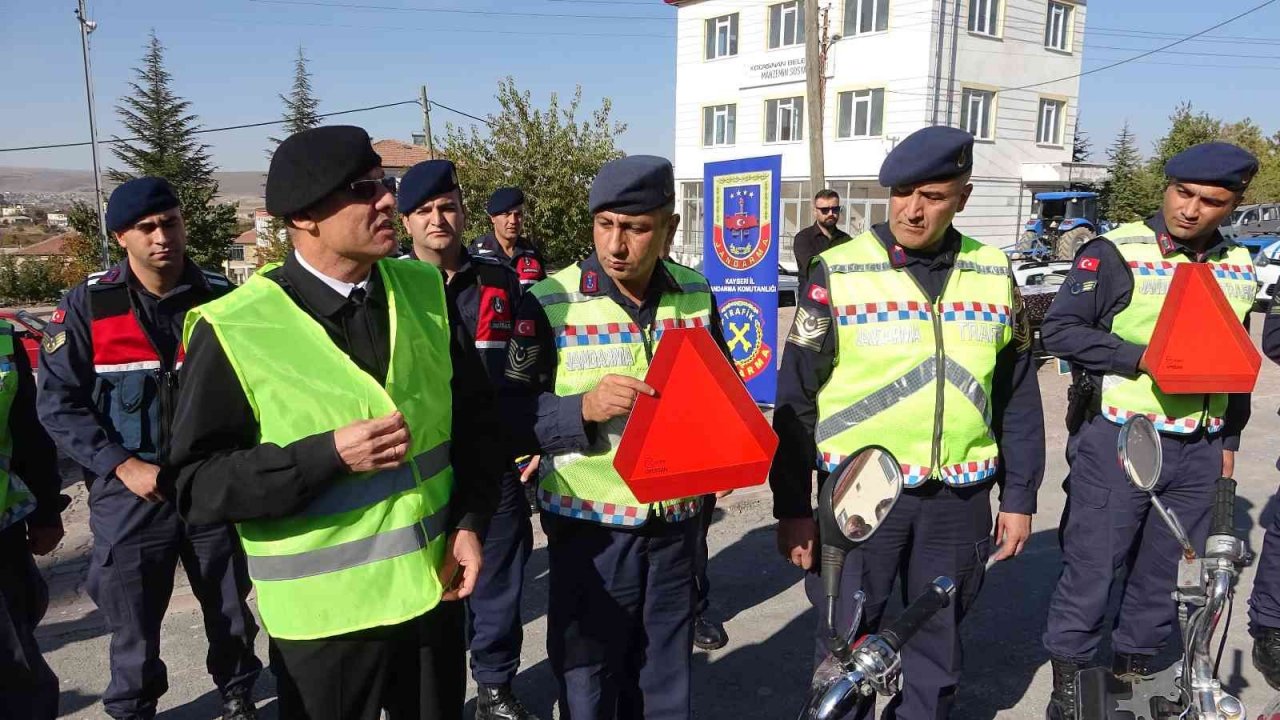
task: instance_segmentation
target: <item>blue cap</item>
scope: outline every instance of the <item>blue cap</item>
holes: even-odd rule
[[[944,126],[930,126],[914,132],[898,143],[885,159],[879,174],[879,185],[888,188],[909,186],[929,181],[946,180],[972,171],[974,136],[961,129]]]
[[[1224,142],[1207,142],[1195,145],[1170,158],[1165,165],[1165,175],[1171,179],[1213,185],[1237,191],[1245,189],[1259,170],[1259,160],[1247,150],[1233,144]]]
[[[495,190],[487,202],[486,211],[491,216],[505,213],[525,203],[525,197],[523,191],[515,187],[504,187]]]
[[[602,166],[592,184],[589,195],[589,207],[592,214],[604,211],[610,211],[631,215],[642,214],[662,207],[674,201],[675,196],[673,166],[665,158],[647,155],[634,155],[611,161]]]
[[[431,198],[451,192],[459,187],[455,165],[451,160],[435,159],[419,163],[410,168],[400,179],[397,192],[397,208],[401,214],[407,214],[415,210]]]
[[[116,188],[110,196],[105,216],[108,232],[124,232],[141,218],[179,206],[179,200],[173,188],[168,181],[160,177],[146,176],[127,181]]]

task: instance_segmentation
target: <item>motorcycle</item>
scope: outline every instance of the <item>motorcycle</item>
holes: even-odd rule
[[[937,611],[949,606],[957,590],[951,578],[939,577],[886,630],[857,638],[865,597],[861,590],[853,597],[854,614],[847,636],[842,636],[836,626],[840,579],[847,553],[871,537],[891,511],[901,493],[904,481],[898,462],[887,451],[872,446],[848,457],[833,471],[820,490],[818,515],[821,551],[821,574],[824,587],[823,638],[831,654],[817,667],[800,720],[833,720],[845,716],[859,704],[876,696],[891,697],[899,692],[901,680],[901,649]]]
[[[1241,701],[1224,690],[1216,676],[1225,643],[1225,628],[1216,655],[1212,651],[1212,640],[1225,611],[1228,625],[1233,601],[1235,579],[1251,559],[1244,540],[1236,536],[1234,527],[1235,481],[1226,477],[1218,479],[1212,509],[1210,530],[1203,555],[1198,555],[1175,514],[1166,507],[1154,491],[1162,466],[1161,436],[1146,416],[1135,416],[1122,427],[1118,443],[1119,459],[1131,484],[1148,494],[1152,505],[1182,547],[1175,590],[1171,595],[1177,604],[1184,653],[1182,659],[1163,671],[1128,682],[1116,678],[1107,668],[1097,667],[1080,671],[1077,676],[1077,712],[1080,720],[1161,720],[1172,718],[1211,720],[1240,720],[1247,714]]]

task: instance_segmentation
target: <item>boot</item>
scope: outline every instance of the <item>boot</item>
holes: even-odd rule
[[[1150,664],[1154,656],[1142,654],[1115,652],[1112,665],[1112,674],[1118,679],[1129,682],[1151,674]]]
[[[538,720],[537,716],[526,709],[514,694],[509,684],[495,685],[482,684],[478,686],[475,720]]]
[[[694,646],[707,651],[723,648],[728,642],[727,634],[723,626],[719,623],[707,618],[704,614],[695,615],[694,624]]]
[[[228,692],[223,695],[223,720],[257,720],[255,705],[251,698],[251,691],[246,688],[239,688]]]
[[[1258,628],[1253,634],[1255,638],[1252,653],[1254,667],[1263,674],[1266,681],[1273,689],[1280,690],[1280,629],[1270,628]]]
[[[1056,658],[1051,658],[1053,686],[1049,704],[1046,710],[1046,720],[1075,720],[1077,713],[1076,707],[1077,695],[1077,674],[1082,667],[1077,663]]]

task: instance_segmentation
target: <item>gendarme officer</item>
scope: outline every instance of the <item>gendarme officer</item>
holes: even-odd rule
[[[1122,567],[1129,571],[1112,633],[1113,671],[1117,676],[1145,675],[1172,631],[1177,608],[1168,597],[1175,587],[1180,546],[1151,508],[1148,494],[1131,486],[1116,459],[1117,436],[1123,423],[1137,413],[1150,417],[1161,434],[1165,462],[1155,492],[1177,514],[1195,547],[1203,547],[1216,479],[1231,475],[1240,434],[1249,417],[1249,395],[1166,395],[1156,386],[1143,359],[1178,264],[1208,263],[1238,319],[1246,323],[1256,291],[1255,273],[1248,250],[1224,239],[1216,230],[1240,202],[1259,164],[1250,153],[1231,144],[1216,142],[1194,146],[1170,159],[1164,169],[1168,178],[1160,211],[1144,221],[1124,224],[1083,246],[1040,331],[1047,352],[1071,362],[1076,377],[1069,420],[1067,506],[1062,527],[1063,569],[1052,599],[1043,642],[1053,661],[1054,689],[1048,713],[1054,718],[1075,716],[1075,671],[1092,661],[1100,641],[1115,576]]]
[[[494,191],[487,202],[486,209],[493,227],[493,231],[474,240],[469,248],[474,255],[492,257],[511,266],[516,272],[522,287],[526,289],[546,277],[545,261],[534,243],[520,234],[523,227],[525,196],[523,191],[516,187],[503,187]]]
[[[690,686],[693,615],[693,563],[699,529],[699,497],[651,504],[639,503],[612,465],[617,443],[637,395],[654,393],[642,380],[667,328],[707,327],[723,348],[719,319],[707,280],[694,271],[660,259],[677,228],[673,171],[667,159],[632,155],[603,165],[588,194],[593,220],[594,254],[535,285],[520,303],[505,376],[514,384],[510,414],[534,429],[545,460],[538,495],[549,550],[550,582],[547,653],[559,685],[560,717],[575,720],[610,717],[685,720],[691,717]]]
[[[864,632],[878,628],[892,587],[900,576],[907,596],[914,597],[937,576],[953,577],[960,591],[956,602],[930,620],[903,652],[904,691],[890,703],[885,716],[921,720],[947,717],[962,667],[959,626],[976,597],[992,547],[991,487],[998,483],[1003,488],[994,539],[1001,544],[996,560],[1018,555],[1028,537],[1043,469],[1045,440],[1040,396],[1026,323],[1006,256],[995,248],[963,235],[951,223],[971,194],[973,136],[956,128],[928,127],[905,138],[886,158],[878,179],[890,190],[889,221],[820,254],[810,268],[810,282],[802,293],[780,373],[775,426],[781,440],[771,476],[780,552],[797,566],[814,571],[817,534],[810,501],[814,466],[829,472],[845,458],[870,445],[884,446],[900,463],[907,483],[897,506],[874,537],[850,554],[842,576],[842,597],[866,593]],[[817,573],[809,573],[805,582],[811,601],[820,608],[824,594]],[[838,619],[845,628],[852,621],[847,603]],[[818,660],[827,653],[819,640]]]
[[[245,601],[250,586],[233,528],[219,520],[184,523],[172,495],[160,487],[159,476],[171,442],[179,369],[183,364],[182,323],[188,311],[230,291],[227,278],[201,269],[185,255],[186,234],[177,196],[167,180],[145,176],[125,183],[113,191],[106,212],[107,227],[127,254],[126,260],[72,288],[53,316],[40,358],[39,418],[62,451],[82,466],[89,489],[90,523],[94,541],[86,587],[111,628],[111,679],[102,697],[105,712],[116,719],[151,718],[167,686],[166,668],[160,657],[161,624],[171,596],[176,565],[181,560],[203,612],[210,649],[206,666],[223,697],[226,718],[254,718],[251,691],[262,666],[252,648],[258,627]]]
[[[449,160],[430,160],[411,167],[399,182],[397,204],[406,229],[412,237],[413,247],[408,258],[429,262],[442,270],[446,279],[446,293],[458,309],[462,345],[475,348],[495,389],[500,386],[516,307],[521,289],[514,269],[491,255],[472,255],[462,244],[461,231],[467,221],[455,166]],[[523,638],[520,610],[526,563],[532,551],[532,529],[524,485],[538,468],[534,462],[522,471],[510,466],[501,479],[501,499],[483,537],[484,562],[475,589],[467,604],[470,614],[469,632],[472,672],[478,686],[475,720],[537,720],[512,692],[511,684],[519,667]],[[492,453],[499,453],[503,438],[492,437]]]

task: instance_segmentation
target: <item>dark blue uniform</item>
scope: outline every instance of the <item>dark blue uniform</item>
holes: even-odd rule
[[[553,514],[543,509],[541,523],[548,537],[551,569],[548,623],[548,656],[560,686],[560,717],[593,720],[597,708],[617,708],[617,718],[689,718],[689,658],[692,650],[693,574],[699,523],[696,516],[673,523],[653,514],[638,528],[615,527]],[[529,295],[520,303],[507,366],[507,413],[514,428],[532,428],[535,438],[520,438],[530,449],[550,454],[587,450],[597,426],[582,419],[582,395],[561,397],[554,394],[558,349],[541,303]],[[643,302],[639,306],[626,298],[607,275],[594,254],[579,263],[585,277],[590,273],[598,282],[580,291],[609,297],[642,328],[653,328],[661,294],[682,292],[675,278],[660,263],[655,269]],[[710,331],[727,357],[719,317],[713,302]],[[601,636],[617,638],[616,642],[600,643]]]
[[[544,257],[531,240],[518,236],[512,255],[508,256],[493,233],[488,233],[472,241],[468,249],[476,256],[492,257],[511,266],[516,273],[522,288],[526,289],[546,277],[547,273]]]
[[[132,456],[154,464],[163,464],[182,351],[180,338],[186,311],[231,289],[223,276],[203,272],[189,260],[179,284],[162,298],[143,290],[124,262],[72,289],[59,307],[49,327],[39,373],[39,416],[60,449],[82,466],[89,489],[90,520],[94,541],[87,588],[111,628],[111,680],[102,698],[107,714],[117,718],[152,718],[159,698],[167,689],[167,672],[159,654],[161,624],[171,595],[176,564],[181,560],[202,608],[209,649],[206,666],[224,697],[250,692],[262,667],[252,648],[258,627],[245,601],[250,584],[234,530],[227,524],[200,526],[184,524],[172,502],[149,503],[134,494],[113,474],[116,467]]]
[[[1078,664],[1090,661],[1098,648],[1114,576],[1123,568],[1129,568],[1122,602],[1112,630],[1112,648],[1119,654],[1147,656],[1157,654],[1172,631],[1176,610],[1168,595],[1174,588],[1180,547],[1163,522],[1151,512],[1148,494],[1132,487],[1116,459],[1119,427],[1096,413],[1100,397],[1096,394],[1084,424],[1068,439],[1067,458],[1071,470],[1064,485],[1069,496],[1060,528],[1064,567],[1050,605],[1044,645],[1053,657]],[[1100,389],[1102,374],[1135,375],[1146,346],[1127,343],[1109,331],[1115,316],[1129,304],[1134,285],[1130,268],[1113,245],[1102,239],[1086,244],[1050,308],[1040,331],[1046,351],[1071,362],[1075,373],[1088,373]],[[1211,435],[1202,429],[1191,435],[1163,435],[1164,469],[1156,490],[1166,505],[1177,514],[1195,547],[1204,546],[1214,485],[1223,468],[1223,450],[1236,450],[1250,411],[1248,395],[1231,395],[1222,431]],[[1200,255],[1169,237],[1161,214],[1145,221],[1167,247],[1166,256],[1181,253],[1197,263],[1219,259],[1232,245],[1217,234]]]
[[[1265,507],[1259,519],[1265,530],[1264,543],[1257,562],[1253,588],[1249,603],[1250,630],[1257,636],[1263,629],[1280,631],[1280,511],[1280,492]],[[1272,302],[1263,325],[1262,347],[1263,353],[1274,362],[1280,363],[1280,304],[1273,295]]]
[[[518,671],[523,640],[523,627],[520,611],[526,564],[532,550],[531,513],[519,472],[512,468],[502,476],[500,501],[483,537],[484,560],[480,576],[468,602],[470,621],[468,630],[472,673],[477,683],[487,685],[509,685]],[[522,291],[515,273],[509,266],[491,255],[474,256],[463,248],[464,266],[447,281],[446,292],[458,311],[464,344],[473,344],[494,387],[500,388],[517,305]]]
[[[866,594],[864,632],[879,628],[894,580],[901,573],[905,595],[913,597],[941,574],[956,580],[960,595],[950,610],[938,613],[908,645],[903,655],[904,691],[889,704],[885,717],[930,718],[947,716],[963,664],[958,629],[980,588],[991,549],[992,520],[989,499],[991,482],[974,487],[951,487],[938,482],[904,490],[896,508],[873,538],[850,554],[843,571],[840,594],[847,599],[860,589]],[[826,329],[794,327],[783,357],[774,423],[780,442],[770,479],[778,520],[811,516],[812,475],[818,463],[814,438],[818,391],[829,381],[836,362],[836,328],[828,323]],[[992,427],[1000,449],[1000,469],[995,480],[1002,488],[1000,510],[1011,513],[1033,515],[1044,466],[1044,431],[1041,399],[1024,318],[1018,317],[1015,339],[998,354],[992,388]],[[898,247],[887,225],[875,225],[872,230],[890,253],[894,266],[908,271],[930,297],[939,297],[954,266],[961,235],[952,227],[937,252],[928,255]],[[827,268],[819,263],[810,267],[810,282],[799,298],[799,308],[817,317],[828,317],[831,309],[813,298],[826,298]],[[825,594],[817,572],[806,575],[806,590],[815,607],[825,607]],[[847,628],[852,619],[848,601],[840,608],[839,627]],[[820,637],[815,644],[815,660],[821,661],[828,653]]]

